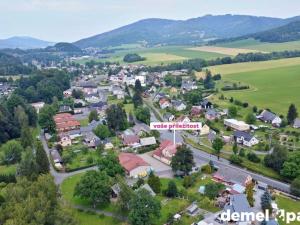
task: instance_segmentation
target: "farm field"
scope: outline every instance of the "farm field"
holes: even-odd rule
[[[211,46],[201,46],[199,47],[189,48],[189,50],[204,52],[217,53],[226,55],[235,56],[241,53],[241,54],[253,52],[260,52],[257,50],[246,49],[240,48],[225,47]]]
[[[265,70],[275,68],[288,67],[298,65],[300,65],[300,59],[299,57],[297,58],[293,58],[274,60],[258,62],[250,62],[242,63],[230,64],[214,66],[207,68],[210,70],[214,73],[221,73],[222,75],[226,75],[236,73],[249,72],[254,71]]]
[[[219,47],[236,48],[250,49],[260,51],[271,52],[275,51],[294,50],[300,50],[300,41],[296,41],[280,43],[273,43],[261,42],[257,40],[253,39],[244,39],[246,40],[242,40],[225,43],[222,43],[215,45]]]
[[[223,92],[224,96],[229,98],[232,97],[239,100],[243,102],[248,102],[251,106],[256,105],[259,109],[268,108],[279,114],[286,115],[289,106],[292,102],[298,107],[300,107],[300,100],[299,96],[300,84],[300,61],[298,58],[298,65],[285,66],[269,69],[262,69],[254,71],[240,72],[239,70],[230,74],[221,72],[221,74],[225,75],[222,82],[235,82],[249,85],[251,89],[242,91],[233,91]],[[232,67],[232,71],[234,71]]]
[[[124,48],[120,47],[121,50],[117,50],[114,54],[107,54],[108,58],[96,59],[96,61],[103,61],[119,62],[124,65],[123,58],[127,53],[135,53],[139,54],[143,57],[147,57],[145,61],[137,62],[135,63],[140,63],[148,65],[155,65],[166,64],[174,62],[179,62],[185,60],[197,58],[210,59],[227,56],[226,54],[222,54],[218,53],[202,51],[189,50],[190,46],[174,46],[154,47],[150,48],[140,47],[135,48],[131,46],[132,47]],[[79,60],[78,63],[84,63],[89,60]]]

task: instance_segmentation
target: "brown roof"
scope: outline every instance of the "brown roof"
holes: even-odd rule
[[[122,153],[118,156],[119,160],[119,161],[122,167],[128,172],[132,171],[132,170],[141,166],[148,166],[150,165],[143,160],[143,159],[136,155],[131,153]]]
[[[123,143],[124,145],[128,145],[136,143],[139,143],[139,137],[136,135],[124,135],[123,139]]]
[[[155,155],[159,156],[159,157],[163,156],[162,152],[164,151],[162,150],[165,150],[171,153],[171,154],[175,154],[177,151],[177,145],[174,145],[172,141],[168,140],[163,140],[160,145],[153,153]]]

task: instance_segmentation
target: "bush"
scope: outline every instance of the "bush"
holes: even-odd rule
[[[245,157],[245,151],[242,147],[239,152],[239,156],[241,157]]]
[[[212,169],[211,165],[208,164],[203,166],[202,165],[201,170],[202,172],[207,174],[211,174],[212,173]]]
[[[259,163],[261,160],[255,153],[251,153],[251,152],[247,154],[247,156],[248,160],[249,160],[255,163]]]
[[[241,157],[236,155],[231,155],[230,157],[230,161],[232,164],[241,165],[243,161]]]

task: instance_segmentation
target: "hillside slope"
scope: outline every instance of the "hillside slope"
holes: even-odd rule
[[[286,19],[237,15],[224,15],[216,16],[209,15],[193,19],[183,20],[149,19],[139,21],[108,32],[80,40],[74,43],[76,45],[81,48],[94,47],[102,47],[117,46],[123,44],[139,43],[144,43],[148,45],[184,45],[197,44],[210,39],[223,38],[230,38],[263,31],[284,25],[294,20],[294,18]]]
[[[48,46],[53,45],[54,43],[38,39],[30,37],[21,37],[15,36],[17,37],[13,37],[6,39],[1,39],[0,42],[0,49],[8,48],[12,48],[12,49],[16,48],[25,49],[44,48]]]

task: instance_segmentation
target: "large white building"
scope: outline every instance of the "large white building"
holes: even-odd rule
[[[235,119],[224,119],[224,125],[238,131],[246,131],[250,129],[250,125],[249,125],[243,121],[239,121]]]

